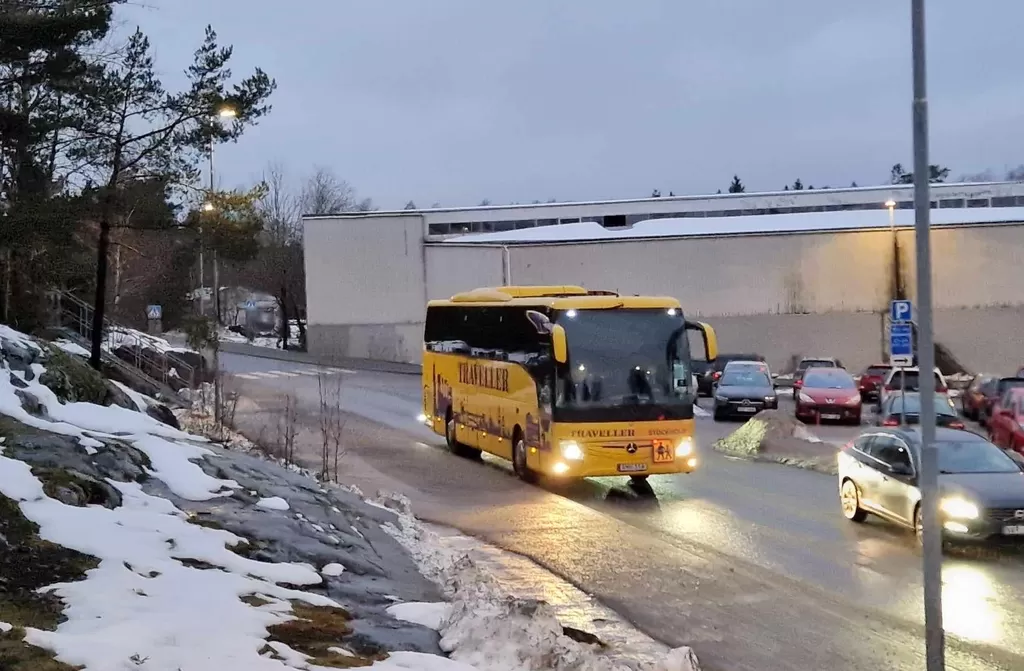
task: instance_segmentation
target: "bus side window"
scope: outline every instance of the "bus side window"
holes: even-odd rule
[[[456,353],[467,353],[468,347],[467,339],[466,309],[446,306],[442,307],[428,308],[426,319],[424,339],[426,348],[430,351]]]

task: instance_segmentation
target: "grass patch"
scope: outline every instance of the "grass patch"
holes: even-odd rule
[[[14,625],[14,630],[0,636],[0,667],[5,671],[68,671],[74,668],[54,660],[51,652],[28,644],[22,640],[24,627],[52,630],[64,620],[62,602],[56,595],[37,592],[42,588],[58,582],[71,582],[83,579],[86,572],[99,564],[96,558],[55,544],[40,538],[38,525],[24,517],[18,503],[0,494],[0,574],[4,579],[0,581],[0,620]]]
[[[747,457],[752,457],[758,454],[767,431],[767,424],[763,421],[756,419],[750,419],[730,435],[717,441],[714,445],[714,449],[726,453]]]
[[[339,646],[344,638],[353,632],[350,626],[351,616],[345,609],[325,606],[312,606],[300,601],[292,601],[292,608],[295,619],[268,627],[269,639],[282,643],[311,657],[310,664],[331,668],[356,668],[369,666],[385,657],[346,656],[329,651],[329,648]]]

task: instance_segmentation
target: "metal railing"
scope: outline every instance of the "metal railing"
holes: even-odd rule
[[[164,345],[151,336],[108,319],[103,319],[104,359],[116,365],[127,364],[146,377],[156,382],[173,388],[175,379],[193,389],[199,380],[194,367],[172,353],[164,350]],[[83,341],[91,342],[92,338],[94,309],[91,305],[69,293],[62,292],[55,297],[59,302],[60,325],[78,335]]]

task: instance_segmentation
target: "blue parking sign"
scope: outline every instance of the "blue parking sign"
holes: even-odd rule
[[[913,335],[911,323],[893,323],[890,328],[889,347],[890,360],[893,365],[900,366],[909,366],[913,364]]]
[[[890,317],[892,322],[912,322],[912,302],[909,300],[892,300],[890,306]]]

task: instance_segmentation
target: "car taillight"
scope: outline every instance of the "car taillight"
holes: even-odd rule
[[[882,426],[892,427],[893,426],[898,426],[898,421],[894,418],[889,417],[885,419],[882,424]]]
[[[895,387],[891,385],[886,385],[885,388],[886,391],[894,391],[895,389]]]
[[[943,393],[947,392],[947,387],[941,384],[936,386],[935,391],[938,393]]]
[[[965,429],[965,426],[962,422],[956,421],[948,424],[948,428],[955,429]]]
[[[715,371],[712,376],[715,380],[719,379],[721,376],[721,372],[719,371]]]
[[[802,380],[796,380],[794,383],[794,387],[798,389],[802,387]]]

